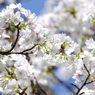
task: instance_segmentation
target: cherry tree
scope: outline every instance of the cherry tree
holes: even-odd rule
[[[0,89],[3,94],[4,95],[40,95],[38,94],[41,90],[41,95],[50,95],[41,85],[45,86],[49,86],[57,81],[60,83],[70,91],[70,95],[94,95],[95,93],[94,88],[95,90],[95,43],[94,39],[95,33],[94,29],[95,19],[95,13],[94,9],[95,1],[93,0],[48,0],[46,4],[46,7],[44,13],[37,17],[34,12],[33,14],[30,10],[27,10],[20,5],[22,4],[11,4],[5,8],[0,12],[0,73]],[[70,78],[75,79],[75,82],[68,85],[65,81]],[[56,75],[54,71],[55,68],[57,68],[58,74],[62,77],[62,81]],[[72,89],[71,86],[75,86],[75,90]]]

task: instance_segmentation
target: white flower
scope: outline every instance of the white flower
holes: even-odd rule
[[[27,78],[26,70],[24,69],[27,67],[20,66],[22,67],[17,67],[14,72],[18,80],[19,79],[23,79]]]
[[[95,49],[95,41],[91,38],[87,40],[86,41],[85,43],[88,49]]]
[[[11,79],[8,81],[7,88],[8,88],[12,90],[13,91],[18,88],[18,84],[16,80],[15,79]]]
[[[95,91],[87,88],[88,87],[84,87],[80,92],[81,94],[83,91],[83,95],[95,95]]]
[[[11,18],[10,18],[12,22],[16,25],[17,25],[23,21],[23,18],[19,15],[21,15],[20,12],[16,12],[15,14],[11,15]]]
[[[23,89],[27,86],[31,86],[31,84],[30,80],[26,79],[19,79],[18,82],[18,86],[19,84],[22,89]],[[31,90],[32,92],[32,87]]]

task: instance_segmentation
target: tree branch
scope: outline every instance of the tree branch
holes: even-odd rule
[[[39,84],[36,78],[35,77],[36,83],[41,91],[45,94],[43,95],[48,95],[42,88]]]
[[[78,86],[74,85],[76,84],[71,83],[71,85],[72,85],[78,89],[79,90]]]
[[[31,50],[37,46],[37,44],[32,47],[28,49],[24,50],[20,52],[10,52],[4,53],[1,55],[5,55],[16,54],[20,54],[25,55],[34,53],[33,52],[29,50]]]
[[[63,85],[64,86],[75,95],[75,93],[71,88],[71,87],[67,85],[64,81],[61,81],[53,72],[53,75],[57,81]]]
[[[12,51],[15,47],[17,43],[19,36],[20,31],[18,30],[20,30],[19,27],[20,23],[16,26],[17,30],[17,36],[15,41],[13,45],[10,50],[6,51],[0,51],[0,54],[4,55],[17,54],[21,54],[25,55],[33,53],[33,52],[29,50],[31,50],[37,46],[39,44],[36,44],[32,47],[24,50],[20,52],[12,52]],[[28,52],[29,51],[31,52]]]
[[[95,80],[93,80],[92,81],[85,83],[87,84],[91,84],[89,83],[95,82]]]
[[[85,65],[86,64],[83,64],[85,69],[86,69],[86,70],[88,74],[88,75],[81,87],[79,88],[76,94],[77,95],[78,95],[82,88],[87,84],[89,84],[87,82],[90,76],[90,72],[89,71]]]
[[[0,54],[5,55],[11,54],[10,53],[15,47],[17,43],[19,36],[20,30],[19,32],[19,27],[20,23],[16,26],[17,28],[17,34],[16,39],[13,45],[10,50],[6,51],[0,51]]]

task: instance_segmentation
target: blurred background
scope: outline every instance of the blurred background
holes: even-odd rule
[[[12,3],[21,3],[22,7],[24,7],[26,9],[31,10],[31,12],[36,14],[38,16],[41,14],[45,7],[45,2],[48,0],[0,0],[0,10],[1,10],[7,6],[8,5]],[[69,92],[69,90],[64,87],[61,83],[57,82],[55,84],[50,86],[50,87],[54,93],[54,95],[70,95]],[[56,75],[57,76],[61,79],[61,76],[58,76],[58,74],[56,70],[55,69]],[[68,84],[71,82],[75,81],[70,79],[68,80]],[[47,90],[46,88],[45,90]],[[2,95],[1,93],[0,95]]]

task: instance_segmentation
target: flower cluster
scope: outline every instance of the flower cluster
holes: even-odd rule
[[[54,0],[52,1],[48,1],[48,6],[51,6],[49,10],[44,14],[38,17],[33,13],[29,10],[24,9],[21,5],[22,4],[11,4],[4,9],[0,12],[0,88],[1,92],[2,90],[3,95],[37,95],[39,89],[46,95],[47,95],[41,87],[40,85],[50,86],[49,85],[49,83],[54,82],[57,80],[64,85],[71,91],[72,95],[95,95],[95,90],[94,92],[95,86],[95,42],[93,38],[94,36],[94,25],[95,23],[94,10],[93,10],[95,2],[94,0],[90,1],[91,0],[65,0],[67,1],[61,0]],[[53,72],[54,68],[58,68],[57,70],[59,75],[61,76],[63,80],[66,80],[71,77],[76,80],[75,81],[75,82],[71,84],[76,87],[76,90],[74,91],[66,84],[56,77],[55,73]],[[79,43],[76,43],[76,41],[79,42]],[[80,44],[81,39],[82,41]],[[59,32],[62,31],[62,33]],[[87,5],[90,4],[89,6]]]
[[[52,32],[50,31],[54,32],[52,33],[58,32],[60,31],[64,33],[65,32],[66,34],[71,36],[72,38],[73,39],[79,43],[82,44],[83,40],[84,42],[86,38],[90,37],[94,37],[94,25],[95,11],[92,9],[94,9],[95,1],[93,0],[65,0],[67,1],[61,0],[48,0],[46,4],[46,7],[45,14],[41,15],[40,20],[42,16],[43,19],[45,19],[40,21],[44,21],[45,24],[44,24],[48,29],[52,29],[49,31]],[[53,30],[55,29],[57,31],[52,31]],[[49,22],[48,24],[46,23]],[[49,19],[46,19],[47,18]]]

